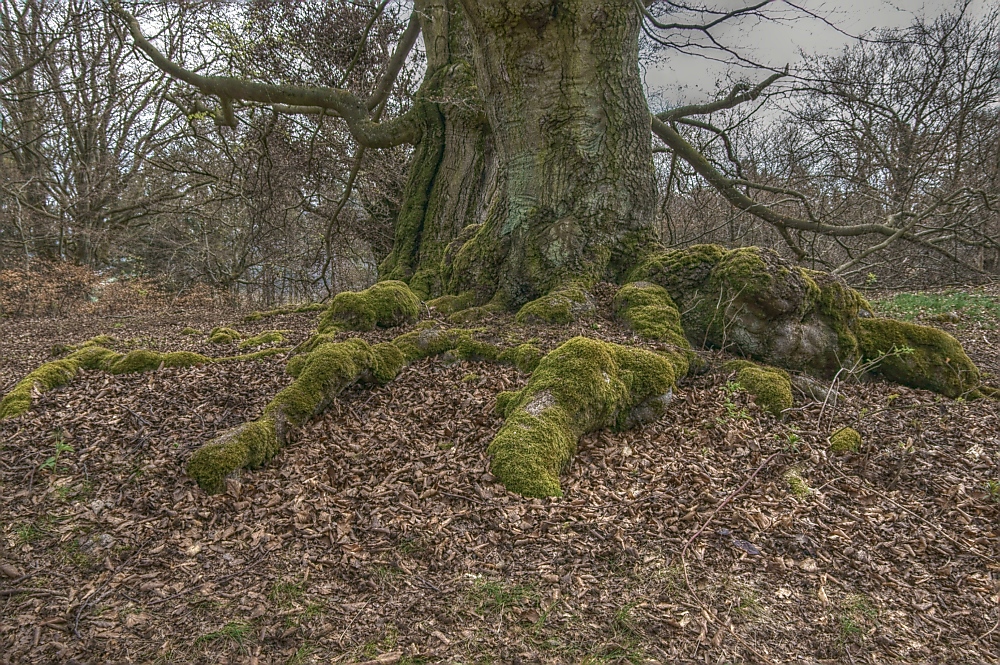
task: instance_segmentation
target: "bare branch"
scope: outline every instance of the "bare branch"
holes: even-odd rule
[[[421,129],[410,113],[390,121],[378,123],[371,120],[367,104],[348,91],[336,88],[275,85],[223,76],[207,76],[195,73],[170,60],[146,39],[135,17],[123,9],[117,0],[111,0],[112,10],[124,20],[136,45],[159,68],[171,76],[199,89],[202,93],[219,97],[222,102],[224,119],[227,114],[226,101],[234,99],[269,104],[283,104],[288,109],[296,107],[313,107],[333,111],[345,120],[354,139],[364,147],[383,148],[419,141]]]

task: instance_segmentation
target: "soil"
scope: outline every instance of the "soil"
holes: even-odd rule
[[[489,474],[485,449],[502,422],[492,411],[496,393],[523,385],[528,377],[507,366],[435,359],[414,363],[385,388],[350,390],[266,466],[228,481],[226,493],[208,497],[183,472],[191,452],[228,428],[257,417],[271,397],[289,382],[282,357],[122,376],[85,371],[71,385],[40,396],[29,412],[0,426],[0,663],[409,663],[430,662],[1000,663],[1000,402],[953,400],[880,382],[840,381],[838,398],[824,404],[801,394],[783,421],[764,413],[731,383],[720,354],[707,354],[712,370],[682,382],[672,409],[658,422],[624,433],[587,434],[563,480],[564,498],[532,501],[509,493]],[[177,309],[123,317],[82,316],[0,321],[0,390],[5,391],[48,357],[51,346],[111,333],[121,349],[144,347],[231,356],[237,349],[179,333],[183,329],[231,325],[249,336],[271,328],[292,330],[291,343],[306,339],[318,314],[281,315],[250,324],[235,310]],[[477,324],[498,340],[535,341],[547,351],[573,333],[638,344],[639,340],[607,318],[566,328],[520,327],[498,315]],[[1000,331],[981,323],[947,324],[994,383],[1000,373]],[[843,425],[856,428],[865,440],[860,452],[833,456],[827,438]],[[391,339],[405,329],[363,334],[370,341]]]

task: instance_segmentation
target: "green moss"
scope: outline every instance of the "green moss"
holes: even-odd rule
[[[546,295],[525,304],[518,312],[515,318],[516,322],[521,324],[544,323],[565,325],[584,317],[593,314],[594,307],[585,289],[579,284],[572,283],[554,290]]]
[[[430,297],[434,294],[441,293],[442,289],[442,285],[439,271],[435,269],[426,268],[416,271],[408,281],[409,288],[421,299]]]
[[[471,290],[458,295],[445,295],[434,299],[427,302],[428,307],[433,308],[445,315],[450,315],[463,310],[467,309],[473,305],[475,300],[475,293]]]
[[[862,437],[855,429],[848,427],[844,427],[832,434],[829,439],[830,449],[834,454],[841,455],[849,452],[856,453],[860,451],[863,443]]]
[[[664,287],[675,300],[701,286],[708,278],[713,268],[727,255],[729,250],[715,244],[704,244],[682,249],[677,249],[651,255],[633,268],[626,278],[627,282],[648,281]]]
[[[291,357],[286,364],[286,374],[293,377],[298,377],[305,366],[308,356],[307,354],[302,354]]]
[[[505,363],[513,365],[520,371],[526,373],[531,373],[536,369],[544,354],[539,348],[530,343],[526,343],[502,351],[498,356],[498,360]]]
[[[462,325],[480,321],[495,313],[502,311],[502,307],[488,304],[484,306],[470,307],[454,312],[447,317],[450,323]]]
[[[339,343],[326,342],[318,345],[311,352],[294,357],[286,369],[297,378],[268,404],[261,419],[230,430],[197,451],[188,465],[188,472],[209,494],[222,490],[225,476],[239,468],[259,466],[275,455],[286,440],[288,426],[300,426],[325,409],[344,388],[358,381],[390,382],[405,363],[402,352],[392,343],[377,344],[373,347],[362,339],[350,339]]]
[[[189,326],[184,328],[180,332],[180,334],[188,336],[199,336],[203,334],[201,331]]]
[[[260,466],[276,454],[281,447],[276,431],[276,424],[273,418],[265,417],[255,421],[247,423],[230,430],[195,452],[188,463],[187,474],[196,481],[202,489],[211,494],[220,493],[225,487],[225,478],[231,473],[243,468],[255,468]]]
[[[264,311],[254,311],[245,317],[243,321],[250,322],[254,322],[259,321],[265,318],[281,315],[322,311],[327,309],[328,305],[324,303],[311,302],[300,304],[287,306]]]
[[[559,474],[572,457],[581,434],[604,427],[625,427],[633,409],[653,398],[670,393],[676,381],[674,366],[663,356],[644,350],[576,336],[542,359],[526,386],[520,391],[498,395],[498,410],[507,416],[507,420],[486,452],[491,456],[491,470],[509,490],[528,496],[560,496]]]
[[[891,381],[915,388],[927,389],[954,398],[975,390],[980,383],[979,371],[966,354],[958,341],[946,332],[933,328],[895,320],[875,318],[860,318],[858,337],[863,356],[868,361],[875,363],[871,371]]]
[[[228,327],[220,326],[212,329],[209,334],[207,342],[215,344],[229,344],[241,339],[242,335],[234,329]]]
[[[203,355],[186,351],[163,353],[142,349],[130,351],[127,355],[117,357],[107,368],[112,374],[135,373],[155,370],[161,367],[175,368],[192,366],[211,363],[213,359]]]
[[[724,368],[730,371],[735,371],[737,381],[740,387],[752,396],[755,402],[763,409],[776,417],[781,417],[784,410],[793,407],[793,399],[790,378],[787,372],[777,368],[757,365],[748,361],[734,360],[725,363]]]
[[[364,340],[350,339],[339,343],[320,345],[309,354],[296,380],[290,385],[277,394],[265,410],[266,414],[280,413],[287,421],[296,426],[302,425],[310,418],[325,409],[334,396],[346,387],[360,378],[363,372],[371,369],[375,363],[371,348]]]
[[[810,495],[812,490],[801,476],[798,470],[792,469],[786,473],[784,477],[793,495],[800,499],[804,498]]]
[[[279,343],[285,341],[285,335],[292,331],[287,330],[269,330],[258,335],[244,340],[238,345],[240,349],[244,349],[262,346],[266,344]]]
[[[58,344],[53,346],[51,350],[51,355],[56,356],[60,356],[89,347],[102,346],[106,347],[115,344],[116,340],[112,337],[107,335],[98,335],[78,344],[73,345],[65,344]]]
[[[617,317],[643,338],[666,343],[683,353],[672,354],[672,358],[683,363],[678,365],[677,370],[682,376],[688,372],[690,363],[697,358],[684,334],[678,309],[667,291],[662,287],[649,282],[635,282],[624,285],[615,296],[612,307]]]
[[[389,280],[380,282],[365,290],[358,292],[344,292],[337,295],[329,308],[320,319],[318,332],[325,333],[341,329],[367,331],[377,327],[393,327],[413,322],[418,318],[421,304],[419,299],[407,285],[401,281]]]
[[[401,350],[394,343],[378,343],[372,347],[372,353],[374,365],[371,371],[376,381],[380,384],[385,384],[395,379],[399,372],[406,363],[406,359]]]

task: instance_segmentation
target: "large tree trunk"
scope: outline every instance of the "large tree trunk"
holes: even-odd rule
[[[424,138],[417,150],[393,252],[382,267],[383,278],[405,279],[426,295],[474,290],[479,302],[491,300],[510,309],[570,281],[592,282],[618,276],[639,250],[657,238],[651,224],[655,201],[648,108],[643,93],[638,65],[639,12],[628,0],[494,0],[487,2],[437,0],[423,8],[430,70],[421,97],[429,102]],[[469,63],[465,43],[471,44],[473,63]],[[490,142],[497,166],[492,168]]]
[[[457,254],[450,267],[450,291],[474,289],[481,298],[489,295],[507,307],[516,306],[573,279],[588,283],[620,273],[624,260],[633,261],[636,248],[656,238],[651,224],[655,201],[649,112],[642,88],[638,62],[639,12],[631,0],[462,0],[473,38],[477,79],[485,100],[499,163],[496,189],[485,222]]]
[[[426,298],[441,295],[445,288],[440,271],[446,250],[466,226],[482,220],[490,189],[495,179],[495,162],[491,135],[473,70],[471,44],[464,14],[452,0],[428,0],[417,4],[427,53],[427,73],[418,95],[417,102],[423,122],[423,134],[415,152],[396,225],[393,249],[380,267],[380,278],[407,281],[416,293]]]

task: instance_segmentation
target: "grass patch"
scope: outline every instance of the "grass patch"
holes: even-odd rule
[[[960,290],[950,290],[937,293],[924,292],[899,293],[874,300],[873,304],[879,313],[888,317],[910,321],[921,319],[940,322],[974,322],[987,325],[985,327],[996,328],[1000,319],[1000,299],[980,292],[971,292]],[[953,321],[952,314],[957,314],[960,321]]]
[[[860,594],[851,594],[845,598],[841,605],[836,617],[841,639],[845,641],[860,641],[876,625],[878,618],[878,611],[867,596]]]
[[[282,607],[290,607],[294,602],[302,597],[305,591],[305,584],[301,582],[283,581],[274,582],[268,596],[269,600]]]
[[[229,622],[220,629],[198,637],[195,641],[196,646],[201,644],[212,643],[219,641],[229,641],[233,642],[243,650],[244,643],[253,628],[248,624],[243,622]]]
[[[476,578],[470,591],[470,599],[474,602],[479,613],[501,614],[507,610],[529,604],[533,605],[537,599],[537,594],[533,588],[523,585],[509,585],[499,581]]]

